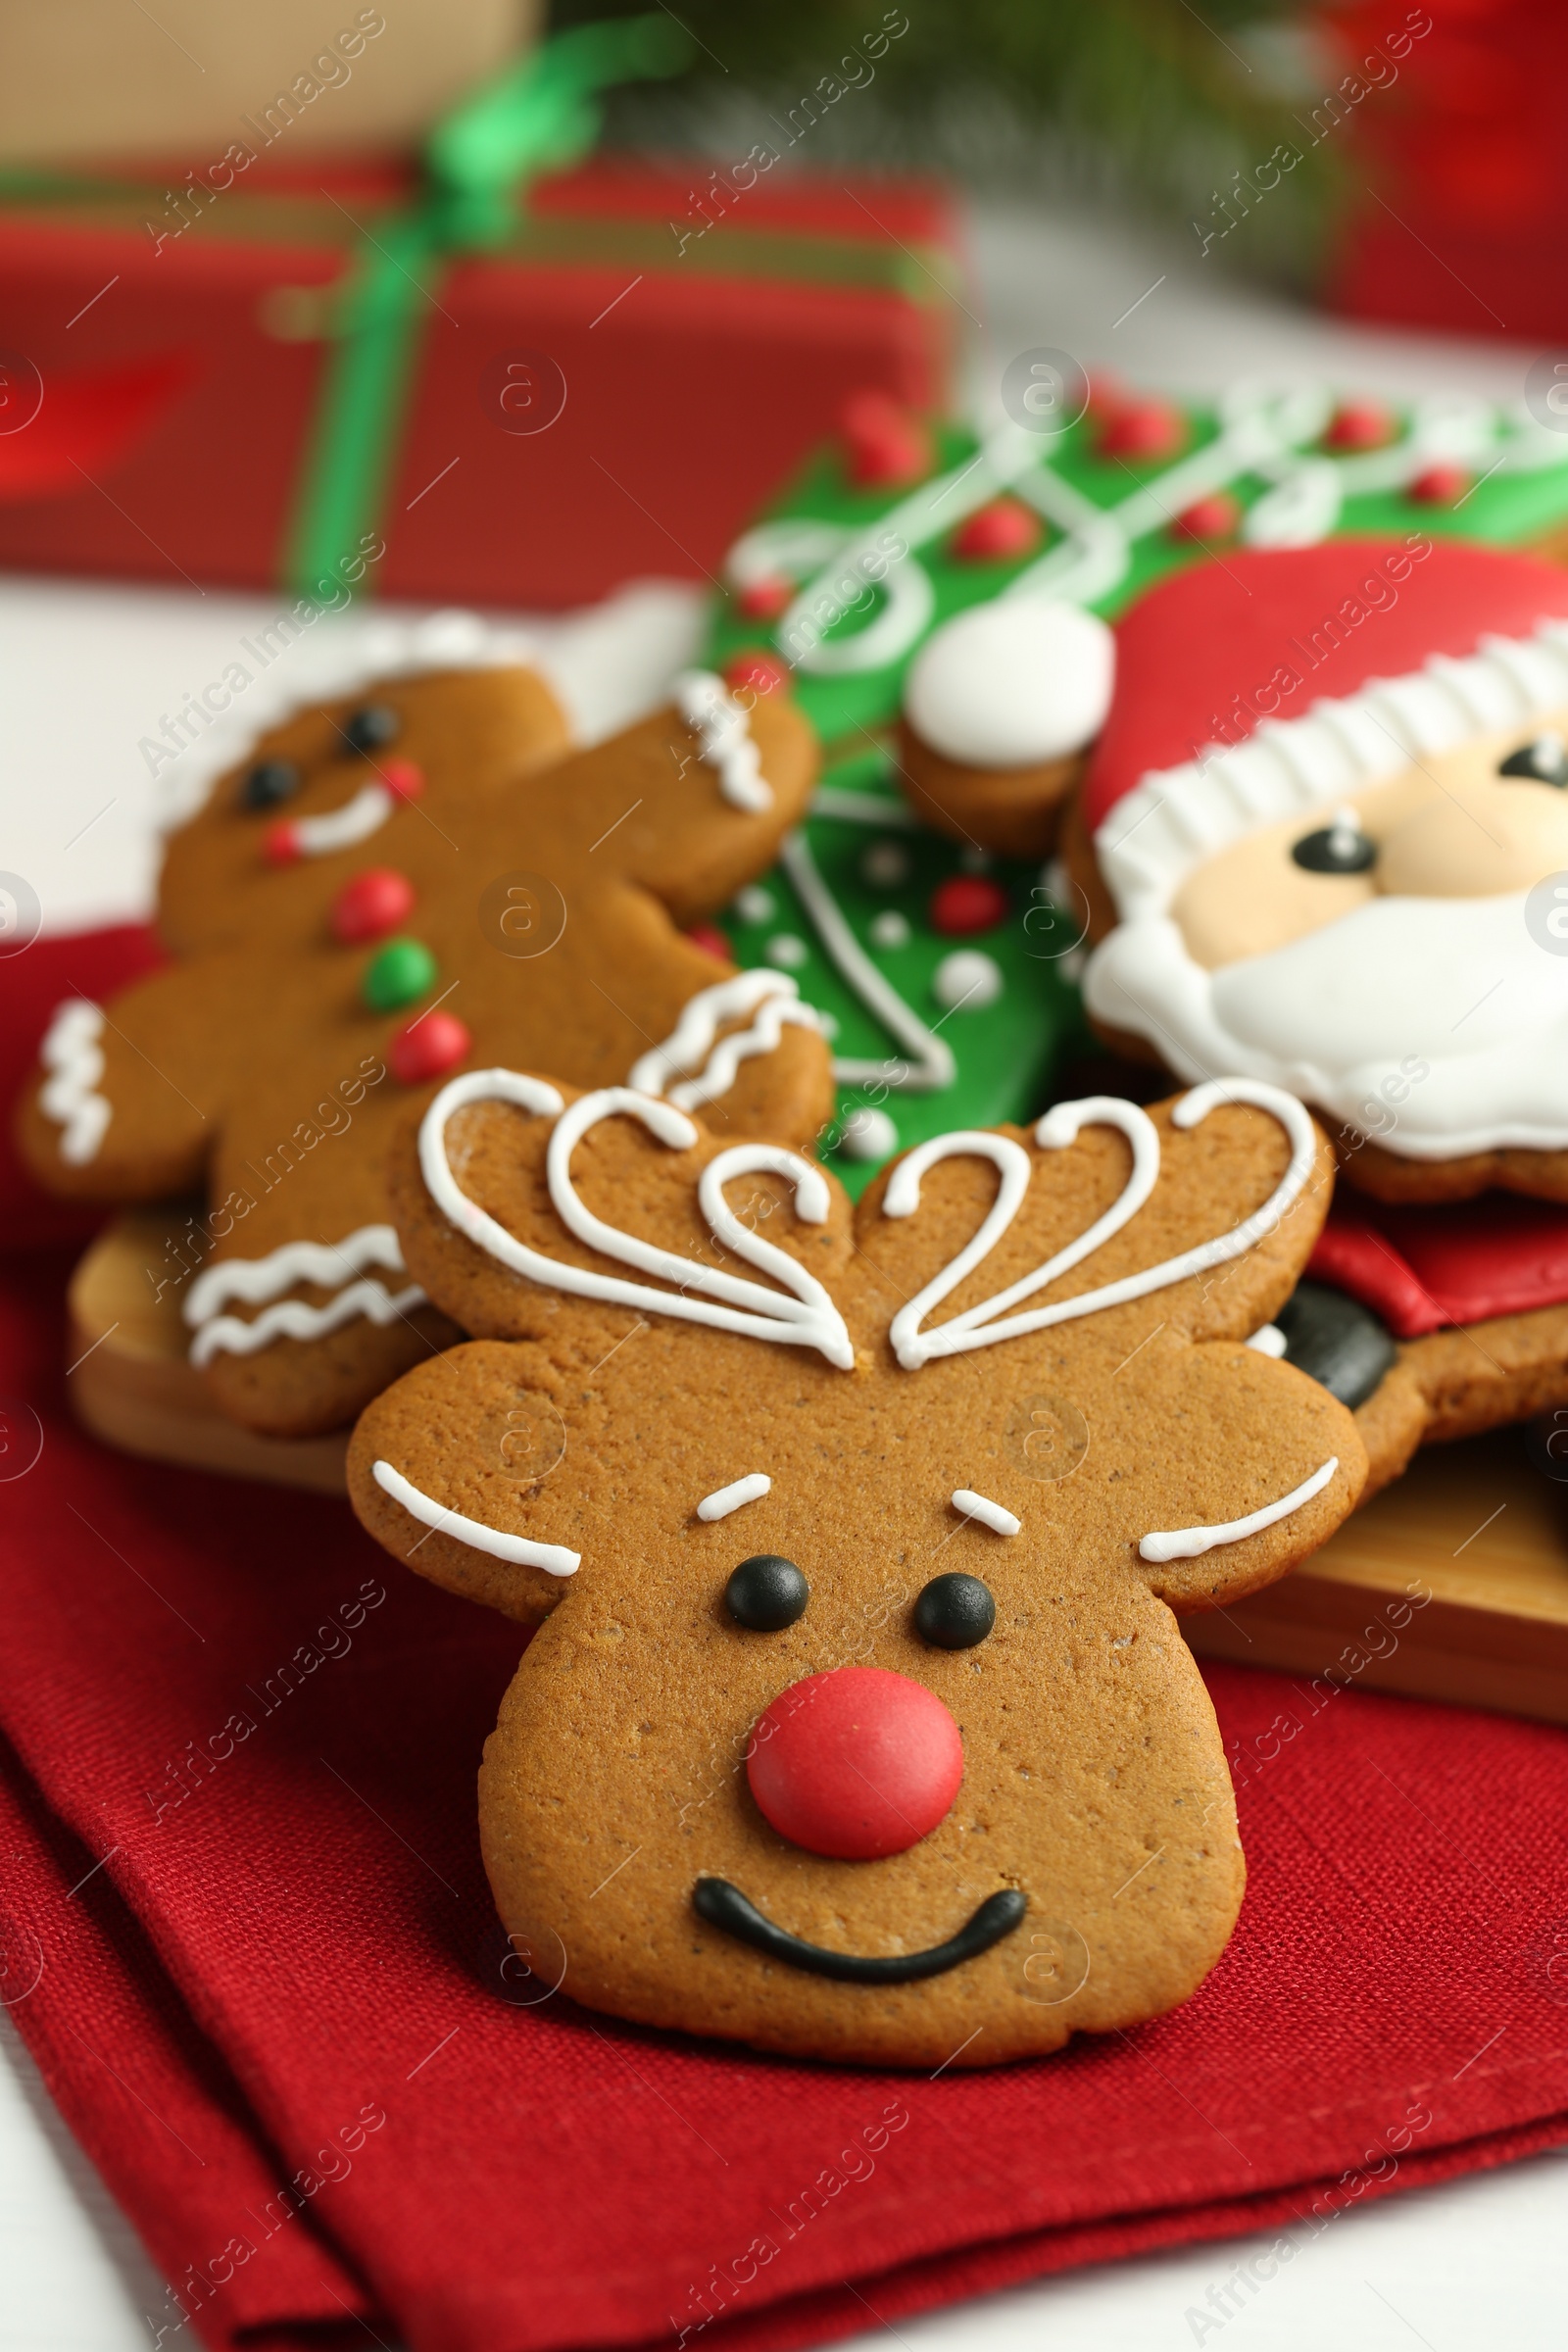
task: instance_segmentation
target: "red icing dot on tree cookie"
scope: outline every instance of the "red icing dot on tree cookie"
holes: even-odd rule
[[[1346,452],[1365,451],[1385,446],[1394,439],[1397,428],[1392,413],[1379,402],[1364,399],[1343,403],[1336,411],[1323,436],[1323,447]]]
[[[995,500],[969,516],[954,533],[951,552],[960,560],[981,562],[1013,560],[1030,554],[1040,545],[1044,526],[1035,512],[1017,498],[1005,497]]]
[[[778,1834],[808,1851],[844,1859],[870,1859],[904,1851],[933,1831],[951,1809],[963,1775],[963,1753],[957,1726],[944,1703],[921,1684],[885,1669],[846,1667],[809,1676],[781,1692],[758,1720],[750,1746],[747,1777],[758,1805]]]
[[[408,1025],[393,1038],[387,1050],[388,1064],[394,1077],[402,1084],[418,1085],[446,1074],[467,1055],[472,1041],[465,1023],[451,1014],[436,1008]]]
[[[710,925],[697,925],[688,930],[685,935],[689,943],[721,961],[729,962],[733,959],[730,943],[716,927]]]
[[[745,617],[765,620],[776,618],[792,601],[795,591],[788,579],[771,577],[750,583],[740,591],[736,599],[737,609]]]
[[[1100,435],[1097,447],[1099,456],[1148,462],[1172,458],[1187,444],[1188,424],[1179,409],[1163,401],[1142,400],[1112,409]]]
[[[425,779],[423,771],[415,761],[401,758],[388,758],[377,764],[377,776],[386,787],[398,800],[413,800],[420,796],[424,790]]]
[[[1474,477],[1465,467],[1452,464],[1436,464],[1417,475],[1408,485],[1408,494],[1412,500],[1431,505],[1455,505],[1468,492]]]
[[[356,876],[341,889],[331,907],[330,924],[335,937],[346,944],[357,944],[380,938],[397,929],[408,917],[416,902],[415,888],[406,875],[390,867],[372,867]]]
[[[1227,492],[1216,492],[1195,502],[1179,514],[1170,528],[1172,537],[1206,543],[1233,538],[1240,523],[1241,508],[1236,498]]]
[[[760,648],[744,651],[731,659],[721,673],[731,689],[749,688],[753,694],[760,696],[771,693],[787,682],[788,672],[784,662]]]
[[[930,918],[933,928],[942,936],[962,937],[993,929],[1006,917],[1009,903],[1004,888],[986,876],[956,875],[943,882],[934,893],[930,905]]]
[[[913,482],[928,472],[933,460],[930,433],[922,421],[884,392],[866,391],[851,396],[841,414],[848,476],[858,487],[897,486]]]

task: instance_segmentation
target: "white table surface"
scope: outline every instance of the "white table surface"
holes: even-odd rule
[[[1568,2150],[1345,2213],[1250,2299],[1225,2290],[1227,2278],[1267,2241],[1228,2241],[1072,2274],[897,2326],[896,2340],[920,2352],[1164,2352],[1224,2339],[1224,2352],[1463,2351],[1560,2352],[1568,2295]],[[41,897],[46,929],[68,931],[146,913],[155,878],[154,819],[162,801],[136,746],[186,691],[220,673],[238,639],[271,616],[273,600],[126,589],[0,578],[0,869],[24,875]],[[1021,207],[982,209],[972,222],[977,330],[969,360],[972,400],[990,406],[1001,369],[1019,350],[1049,344],[1145,386],[1202,391],[1243,373],[1316,379],[1403,397],[1449,389],[1516,397],[1533,349],[1352,329],[1238,286],[1177,240],[1168,244]],[[163,2281],[56,2115],[10,2018],[0,2011],[0,2352],[131,2352],[150,2341],[143,2314],[164,2307]],[[595,614],[537,624],[540,650],[585,732],[607,733],[651,702],[696,642],[701,608],[693,592],[663,583],[634,589]],[[857,2346],[885,2346],[889,2331],[877,2326]]]

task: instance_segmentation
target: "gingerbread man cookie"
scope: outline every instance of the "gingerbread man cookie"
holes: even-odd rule
[[[1568,576],[1532,559],[1435,541],[1418,531],[1400,540],[1241,555],[1161,584],[1118,624],[1118,692],[1067,834],[1068,863],[1103,934],[1085,974],[1085,1003],[1098,1027],[1191,1079],[1231,1068],[1295,1090],[1331,1123],[1347,1188],[1310,1269],[1326,1293],[1298,1309],[1299,1349],[1362,1414],[1376,1485],[1395,1473],[1420,1440],[1467,1435],[1568,1399]]]
[[[56,1192],[118,1202],[206,1190],[207,1266],[184,1288],[193,1355],[226,1413],[260,1432],[298,1437],[339,1425],[407,1365],[457,1335],[405,1268],[384,1195],[385,1145],[409,1102],[466,1064],[537,1059],[584,1084],[622,1080],[706,1109],[720,1130],[809,1141],[833,1107],[827,1046],[786,973],[734,973],[682,932],[767,865],[807,804],[817,760],[810,728],[779,694],[747,715],[706,672],[682,679],[673,704],[599,746],[567,757],[565,721],[541,677],[524,667],[479,664],[385,677],[272,727],[170,842],[159,902],[170,965],[102,1007],[75,999],[62,1006],[41,1050],[45,1073],[22,1110],[22,1141],[32,1169]]]
[[[832,2060],[970,2067],[1056,2049],[1074,2032],[1124,2029],[1188,1997],[1226,1945],[1244,1889],[1233,1799],[1211,1706],[1170,1612],[1223,1603],[1271,1582],[1327,1538],[1353,1505],[1366,1466],[1352,1419],[1321,1387],[1248,1343],[1290,1294],[1321,1222],[1333,1172],[1328,1144],[1291,1096],[1247,1082],[1202,1088],[1149,1111],[1107,1097],[1056,1107],[1032,1131],[962,1131],[924,1143],[880,1177],[855,1210],[824,1171],[777,1144],[731,1144],[667,1102],[496,1069],[451,1081],[393,1149],[391,1199],[412,1274],[475,1340],[413,1370],[368,1408],[350,1445],[350,1494],[367,1528],[420,1573],[536,1628],[485,1752],[479,1798],[483,1853],[505,1927],[543,1982],[616,2015]]]

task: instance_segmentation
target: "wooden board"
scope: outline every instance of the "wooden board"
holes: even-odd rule
[[[345,1493],[346,1430],[308,1440],[277,1440],[246,1431],[220,1414],[187,1355],[190,1336],[180,1312],[197,1265],[181,1281],[171,1278],[191,1256],[170,1250],[190,1229],[182,1206],[162,1204],[119,1216],[99,1234],[75,1268],[68,1293],[71,1338],[69,1391],[77,1418],[94,1434],[121,1450],[202,1470],[339,1494]]]
[[[1535,1469],[1516,1429],[1430,1449],[1294,1575],[1234,1609],[1186,1617],[1182,1627],[1195,1653],[1363,1686],[1568,1722],[1568,1491]],[[124,1214],[105,1229],[79,1263],[71,1286],[73,1400],[83,1423],[113,1446],[171,1463],[341,1494],[347,1432],[306,1441],[276,1441],[247,1433],[220,1415],[186,1356],[188,1336],[179,1311],[191,1278],[154,1290],[172,1263],[169,1237],[189,1233],[183,1208],[165,1206]]]

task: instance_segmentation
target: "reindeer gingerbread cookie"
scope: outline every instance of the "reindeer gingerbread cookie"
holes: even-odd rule
[[[413,1370],[368,1408],[350,1445],[350,1494],[367,1528],[416,1570],[534,1629],[479,1775],[481,1842],[503,1923],[543,1983],[633,2020],[845,2062],[977,2066],[1056,2049],[1073,2032],[1124,2029],[1187,1998],[1224,1950],[1244,1890],[1234,1804],[1213,1712],[1171,1611],[1222,1604],[1270,1583],[1326,1539],[1353,1505],[1366,1466],[1352,1419],[1321,1386],[1249,1343],[1290,1294],[1323,1219],[1333,1155],[1305,1111],[1281,1090],[1240,1082],[1204,1087],[1150,1111],[1107,1098],[1057,1106],[1033,1130],[963,1131],[925,1142],[880,1176],[855,1211],[833,1178],[783,1146],[716,1137],[669,1102],[491,1069],[452,1080],[393,1147],[391,1197],[411,1272],[475,1339]]]
[[[205,1190],[210,1259],[184,1292],[192,1357],[229,1416],[263,1433],[299,1437],[345,1423],[385,1382],[457,1334],[405,1267],[384,1196],[385,1146],[407,1105],[466,1064],[540,1060],[584,1084],[623,1080],[706,1109],[721,1131],[809,1141],[833,1108],[828,1050],[793,980],[781,972],[734,974],[683,932],[767,865],[807,804],[817,760],[811,729],[779,694],[746,713],[709,673],[687,675],[670,706],[593,749],[569,754],[564,716],[539,674],[473,650],[465,667],[439,660],[440,631],[421,662],[417,638],[407,669],[297,713],[263,736],[168,845],[159,918],[171,964],[102,1007],[77,999],[61,1006],[42,1048],[44,1073],[22,1110],[21,1138],[31,1168],[55,1192],[120,1203]]]

